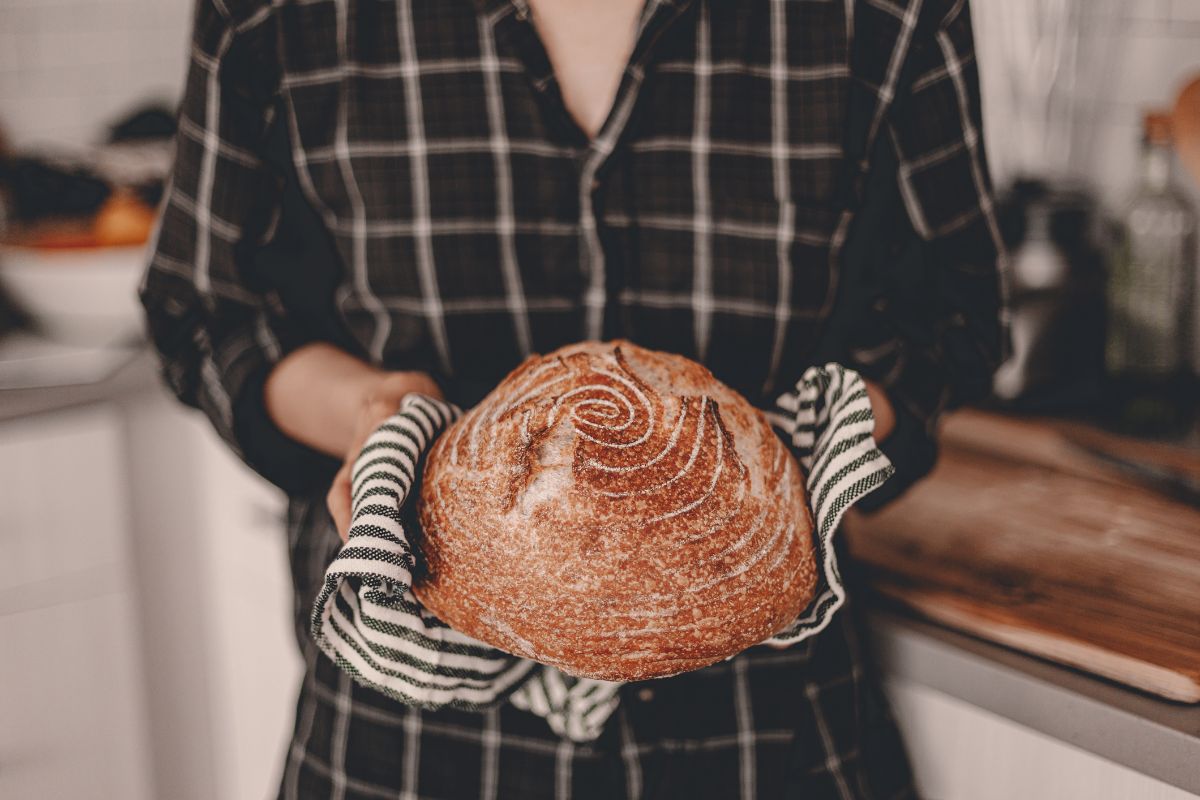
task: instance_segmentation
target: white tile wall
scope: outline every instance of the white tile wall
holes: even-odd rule
[[[1170,9],[1170,18],[1179,22],[1196,23],[1200,23],[1200,0],[1171,0]]]
[[[0,0],[0,126],[16,147],[50,146],[67,147],[89,144],[101,138],[107,125],[142,102],[158,99],[174,105],[183,81],[193,0]]]
[[[1136,179],[1142,115],[1148,109],[1170,108],[1181,86],[1192,77],[1200,76],[1200,0],[1080,0],[1086,9],[1080,36],[1080,52],[1089,54],[1083,84],[1092,86],[1070,100],[1066,91],[1053,98],[1049,111],[1051,140],[1074,148],[1076,155],[1069,168],[1064,167],[1063,149],[1053,148],[1039,160],[1024,153],[1010,123],[1016,113],[1001,74],[1001,16],[994,9],[1013,0],[971,0],[975,15],[984,93],[985,130],[995,177],[1001,185],[1020,171],[1023,164],[1054,175],[1064,173],[1093,185],[1110,211],[1121,208]],[[1189,186],[1200,204],[1200,186],[1180,168],[1177,178]],[[1074,118],[1073,134],[1068,122]]]
[[[1142,119],[1146,110],[1169,110],[1183,85],[1200,74],[1200,0],[1077,0],[1084,7],[1079,44],[1086,66],[1081,84],[1092,87],[1084,92],[1061,92],[1050,104],[1049,140],[1066,146],[1038,149],[1037,138],[1022,137],[1020,108],[1027,98],[1011,93],[1004,69],[1004,27],[1007,4],[1040,2],[1042,8],[1054,8],[1054,0],[970,0],[976,23],[988,152],[997,184],[1001,186],[1023,171],[1072,179],[1092,188],[1110,215],[1117,219],[1137,185]],[[1200,270],[1195,277],[1198,291],[1194,302],[1192,360],[1194,370],[1200,374]],[[1175,182],[1189,194],[1196,209],[1200,210],[1200,181],[1176,163]]]

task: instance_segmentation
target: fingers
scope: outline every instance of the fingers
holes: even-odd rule
[[[336,475],[326,498],[326,503],[339,535],[343,541],[347,541],[352,512],[351,501],[351,462],[346,462]]]
[[[365,403],[355,423],[354,442],[343,465],[334,478],[326,499],[326,503],[341,539],[347,541],[353,512],[352,503],[352,469],[367,441],[376,428],[395,413],[397,402],[384,399],[374,399]]]
[[[353,431],[353,444],[346,456],[346,461],[335,477],[326,498],[327,507],[342,540],[346,542],[352,517],[351,478],[352,468],[367,440],[377,427],[395,414],[404,395],[413,391],[437,398],[442,397],[437,383],[423,373],[411,372],[396,372],[383,377],[371,392],[363,396]]]
[[[412,393],[417,393],[436,398],[441,399],[442,393],[437,383],[425,373],[411,372],[393,372],[387,374],[375,383],[370,392],[363,396],[364,410],[374,405],[380,404],[390,407],[390,412],[394,412],[405,395]]]
[[[405,395],[409,393],[418,393],[438,399],[442,399],[443,395],[438,385],[428,374],[420,372],[392,372],[377,385],[374,396],[388,400],[395,404]]]

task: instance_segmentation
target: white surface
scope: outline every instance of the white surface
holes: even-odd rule
[[[256,800],[275,795],[302,669],[292,633],[290,584],[282,524],[282,496],[239,464],[202,419],[157,388],[120,406],[100,405],[18,419],[0,425],[0,717],[0,798],[96,798],[196,800]]]
[[[919,794],[928,800],[1173,800],[1196,800],[1196,796],[1048,737],[942,693],[909,682],[890,680],[885,686],[913,763]]]
[[[46,418],[0,424],[0,590],[57,579],[71,581],[96,567],[119,567],[129,560],[120,435],[117,418],[111,410],[103,407],[82,412],[65,413]]]
[[[28,334],[18,333],[0,337],[0,389],[36,388],[94,383],[100,382],[137,355],[138,349],[131,347],[93,347],[64,344]]]
[[[1173,19],[1180,22],[1200,23],[1200,0],[1170,0],[1170,14]]]
[[[154,667],[146,672],[152,736],[151,747],[156,796],[173,800],[211,800],[216,794],[214,699],[208,660],[211,625],[203,593],[208,586],[207,570],[200,568],[204,530],[196,487],[199,481],[191,434],[195,420],[159,388],[125,405],[128,463],[136,572],[141,596],[147,599],[138,606],[143,635],[145,661]]]
[[[46,145],[75,147],[98,140],[107,124],[146,100],[160,99],[171,105],[177,102],[184,76],[194,0],[0,0],[0,119],[13,145],[23,148]]]
[[[203,559],[207,577],[204,594],[211,623],[207,653],[212,683],[218,798],[265,798],[277,791],[286,746],[290,739],[296,698],[303,670],[291,624],[292,598],[283,524],[284,496],[237,461],[206,424],[194,433],[202,479],[200,507],[204,510]]]
[[[140,337],[143,327],[141,307],[137,297],[137,288],[147,262],[146,247],[125,247],[48,250],[14,247],[0,247],[0,283],[20,308],[28,312],[48,338],[61,342],[94,347],[135,340]]]
[[[1200,71],[1200,0],[1086,0],[1083,15],[1089,26],[1081,32],[1080,46],[1088,64],[1074,93],[1064,86],[1047,112],[1051,137],[1070,136],[1072,108],[1076,112],[1073,144],[1077,149],[1090,140],[1092,150],[1076,155],[1074,176],[1094,186],[1109,209],[1119,208],[1130,192],[1137,174],[1141,119],[1143,111],[1170,105],[1187,77]],[[1038,161],[1022,149],[1027,143],[1013,132],[1015,109],[1031,100],[1025,93],[1009,94],[1004,71],[1005,34],[1002,23],[1010,0],[974,0],[971,7],[976,33],[983,98],[983,110],[990,165],[998,185],[1003,186],[1024,164],[1050,174],[1061,174],[1065,165],[1057,159]],[[1200,198],[1200,187],[1193,187],[1194,195]],[[1036,95],[1036,85],[1026,89]],[[1185,180],[1181,169],[1176,177]]]
[[[302,667],[292,631],[290,582],[282,517],[283,496],[241,465],[198,413],[186,409],[158,389],[126,407],[129,430],[138,570],[145,595],[156,599],[141,608],[148,644],[148,658],[156,664],[149,683],[156,781],[159,795],[174,800],[258,800],[275,794],[290,733]]]
[[[46,800],[89,798],[151,799],[149,753],[131,595],[122,593],[0,617],[0,638],[6,653],[0,665],[0,797]]]
[[[119,423],[110,409],[102,407],[0,426],[0,653],[0,798],[126,798],[133,800],[152,797],[144,677],[129,558]]]
[[[1091,26],[1082,32],[1080,42],[1089,65],[1080,75],[1080,87],[1072,103],[1062,91],[1047,113],[1050,136],[1070,141],[1076,156],[1072,159],[1074,178],[1094,189],[1107,213],[1117,216],[1133,192],[1138,178],[1142,118],[1144,111],[1169,108],[1187,80],[1200,73],[1200,0],[1084,0],[1084,18]],[[1026,143],[1011,123],[1018,113],[1013,109],[1029,102],[1029,97],[1008,92],[1003,68],[1004,32],[1000,23],[1011,0],[971,0],[971,10],[976,33],[985,134],[989,163],[997,187],[1003,187],[1020,172]],[[1172,175],[1200,210],[1200,185],[1177,161]],[[1193,368],[1200,373],[1200,290],[1194,302]],[[1062,175],[1066,167],[1061,158],[1034,160],[1028,165],[1050,175]],[[1200,270],[1200,243],[1198,239],[1197,262]]]

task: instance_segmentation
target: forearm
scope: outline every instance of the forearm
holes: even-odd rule
[[[278,427],[291,438],[328,455],[340,458],[345,456],[351,445],[358,412],[366,396],[383,375],[382,371],[335,347],[322,343],[312,343],[299,348],[286,356],[273,368],[264,386],[264,399],[268,414]]]
[[[276,364],[268,376],[263,389],[264,406],[273,423],[287,436],[309,447],[343,460],[343,465],[334,478],[327,496],[327,503],[340,535],[346,538],[350,519],[350,468],[370,433],[396,411],[404,395],[414,392],[440,398],[442,393],[434,380],[424,372],[390,372],[379,369],[331,345],[314,343],[296,349]]]

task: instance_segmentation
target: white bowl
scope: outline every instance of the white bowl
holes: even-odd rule
[[[91,248],[51,250],[8,246],[0,247],[0,285],[18,306],[32,317],[40,332],[50,339],[66,343],[98,346],[131,341],[143,336],[142,310],[137,297],[137,289],[149,256],[146,246]]]

